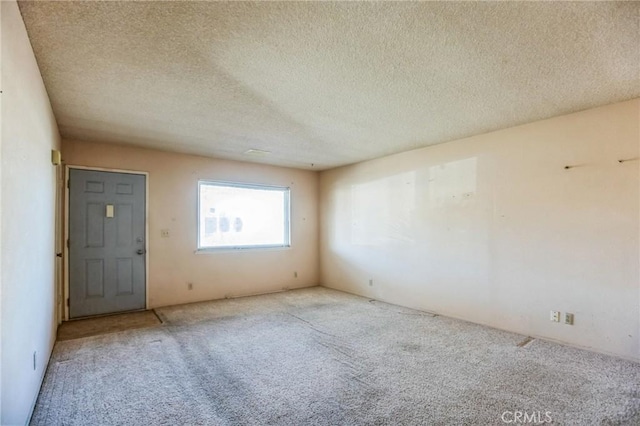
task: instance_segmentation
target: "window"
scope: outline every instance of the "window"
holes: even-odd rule
[[[200,181],[198,191],[198,249],[202,250],[286,247],[290,246],[289,225],[289,204],[290,192],[289,188],[235,183]]]

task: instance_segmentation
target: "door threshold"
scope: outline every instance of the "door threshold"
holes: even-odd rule
[[[148,309],[145,308],[141,309],[123,311],[120,311],[109,313],[100,314],[87,316],[78,317],[70,318],[66,321],[72,321],[90,319],[112,316],[122,314],[141,312],[146,311],[152,309]]]

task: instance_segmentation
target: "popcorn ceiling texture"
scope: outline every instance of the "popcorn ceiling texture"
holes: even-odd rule
[[[19,4],[63,138],[121,143],[195,154],[303,168],[326,169],[640,96],[640,3],[595,2],[477,3],[433,2],[378,3],[105,2],[23,2]],[[270,156],[247,156],[242,153],[251,148],[272,151]]]

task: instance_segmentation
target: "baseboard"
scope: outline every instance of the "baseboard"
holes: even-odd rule
[[[260,292],[252,293],[228,294],[224,296],[210,299],[200,300],[182,303],[161,305],[155,306],[151,306],[147,308],[148,310],[166,308],[166,307],[175,306],[186,305],[196,303],[202,303],[230,299],[236,299],[245,297],[249,297],[273,294],[281,293],[285,292],[305,289],[317,287],[322,286],[319,284],[313,284],[311,285],[306,285],[298,287],[284,287],[280,289],[264,291]]]
[[[38,391],[35,396],[32,402],[30,411],[26,421],[25,426],[28,426],[31,422],[31,421],[40,392],[46,375],[54,348],[57,341],[57,332],[59,325],[56,321],[55,329],[53,335],[53,342],[50,346],[46,360],[46,364],[42,370],[41,376],[39,382]]]
[[[640,355],[637,357],[633,357],[606,351],[601,349],[563,341],[539,335],[527,333],[480,322],[473,321],[463,318],[446,314],[443,314],[436,311],[431,311],[410,306],[400,305],[353,292],[335,288],[320,283],[319,286],[329,289],[382,302],[392,305],[415,310],[421,312],[453,319],[487,327],[498,330],[533,338],[544,341],[591,352],[614,357],[636,363],[640,363]]]

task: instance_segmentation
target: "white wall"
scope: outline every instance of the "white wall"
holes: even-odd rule
[[[551,339],[640,360],[639,209],[639,127],[640,99],[624,102],[374,160],[321,173],[321,282],[329,287],[525,334]],[[549,322],[551,309],[575,313],[575,326]],[[618,159],[635,159],[620,164]]]
[[[55,168],[50,161],[50,151],[59,147],[59,135],[44,85],[16,3],[12,1],[2,1],[0,5],[2,50],[1,88],[2,92],[1,203],[1,342],[1,410],[0,424],[5,425],[19,425],[28,422],[55,339],[56,326],[55,313],[54,252],[55,206]],[[33,355],[36,351],[36,369],[33,368]]]
[[[149,302],[151,307],[279,291],[285,288],[309,287],[319,284],[318,227],[318,176],[316,172],[181,154],[117,145],[63,140],[63,157],[68,165],[124,169],[149,172]],[[278,250],[254,250],[197,254],[197,184],[199,179],[220,180],[286,186],[291,187],[291,249]],[[169,229],[169,238],[161,238],[162,229]],[[193,283],[193,290],[189,290],[187,283]]]

